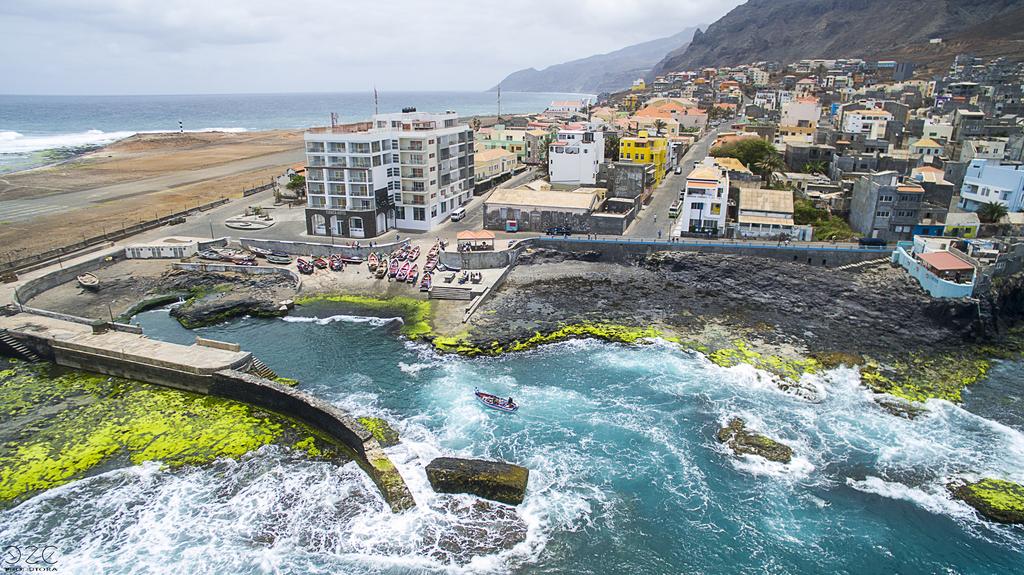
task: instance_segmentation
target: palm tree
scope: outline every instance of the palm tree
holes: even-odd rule
[[[996,203],[984,203],[977,211],[980,220],[987,223],[997,223],[1008,214],[1008,210],[1005,205]]]
[[[757,162],[755,166],[760,172],[765,181],[770,183],[775,172],[783,169],[785,165],[782,157],[778,153],[772,152],[767,155],[758,162]]]
[[[661,136],[663,131],[667,127],[667,123],[661,119],[656,119],[653,124],[657,136]]]
[[[822,174],[826,173],[827,169],[825,162],[819,160],[817,161],[812,161],[804,164],[803,168],[803,172],[809,174]]]

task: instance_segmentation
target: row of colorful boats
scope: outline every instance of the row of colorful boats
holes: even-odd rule
[[[339,272],[344,270],[347,265],[357,265],[363,262],[363,258],[356,256],[347,256],[340,254],[333,254],[327,257],[310,257],[309,259],[299,258],[296,261],[297,268],[300,273],[308,275],[313,273],[317,269],[328,269]]]
[[[367,258],[367,266],[378,280],[387,277],[401,282],[405,282],[416,285],[418,281],[420,291],[430,291],[433,284],[433,275],[439,264],[440,247],[436,244],[429,250],[423,268],[423,273],[421,277],[419,264],[415,263],[422,253],[419,247],[406,245],[386,255],[379,253],[371,253]]]

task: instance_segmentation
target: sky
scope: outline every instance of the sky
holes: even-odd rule
[[[518,69],[551,65],[670,35],[694,25],[708,25],[738,4],[737,0],[345,0],[0,0],[0,94],[151,94],[356,91],[373,87],[389,90],[485,90]]]

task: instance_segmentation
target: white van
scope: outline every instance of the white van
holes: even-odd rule
[[[466,213],[466,209],[464,207],[460,207],[453,210],[450,217],[452,222],[459,221],[465,217]]]

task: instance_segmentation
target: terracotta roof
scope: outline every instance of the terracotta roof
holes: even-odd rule
[[[919,148],[942,148],[942,145],[936,142],[930,138],[922,138],[911,145]]]
[[[897,186],[897,191],[905,193],[923,193],[924,189],[918,185],[908,184],[905,184]]]
[[[917,257],[931,268],[941,271],[973,271],[973,266],[969,263],[961,259],[952,253],[947,251],[937,251],[919,254]]]

